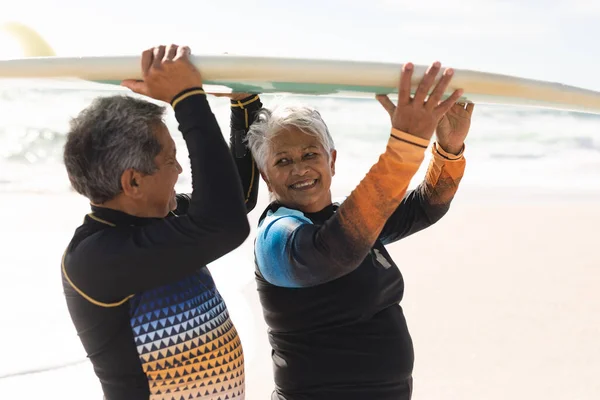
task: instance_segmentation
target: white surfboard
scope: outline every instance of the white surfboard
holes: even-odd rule
[[[192,55],[192,61],[200,70],[208,90],[216,92],[285,93],[343,96],[372,96],[376,94],[395,94],[402,64],[343,60],[334,60],[222,55]],[[458,88],[464,89],[463,101],[484,104],[527,106],[600,114],[600,93],[572,86],[479,71],[455,69],[455,74],[446,95]],[[0,78],[72,78],[117,85],[122,79],[140,79],[140,55],[91,57],[54,57],[50,46],[36,33],[21,25],[17,24],[9,28],[25,49],[28,56],[42,56],[0,60]],[[413,92],[428,66],[415,65],[412,86]]]

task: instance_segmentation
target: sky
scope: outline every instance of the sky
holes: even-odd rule
[[[600,2],[593,0],[520,0],[429,0],[425,1],[387,0],[306,0],[300,1],[276,0],[189,0],[167,1],[111,0],[92,2],[69,0],[40,1],[36,0],[16,0],[0,13],[0,22],[17,21],[28,25],[38,31],[60,56],[74,56],[139,54],[143,49],[159,44],[176,43],[190,45],[194,54],[224,53],[378,61],[425,64],[438,60],[444,65],[562,83],[600,91],[600,53],[597,43],[600,39]],[[0,58],[15,57],[14,48],[0,41]]]

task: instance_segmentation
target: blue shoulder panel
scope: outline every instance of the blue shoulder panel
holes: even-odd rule
[[[293,260],[291,254],[291,241],[296,230],[304,224],[312,224],[312,221],[299,211],[281,207],[275,212],[269,211],[266,217],[259,225],[257,239],[255,245],[257,265],[265,280],[274,285],[284,287],[302,287],[303,285],[295,279]]]

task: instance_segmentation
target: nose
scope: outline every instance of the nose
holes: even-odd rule
[[[182,172],[183,171],[181,166],[179,162],[176,159],[176,168],[178,172],[178,174],[181,174]]]
[[[305,175],[309,170],[309,167],[303,162],[297,162],[293,164],[293,168],[292,172],[294,175],[301,176]]]

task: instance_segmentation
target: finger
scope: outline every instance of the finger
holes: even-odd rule
[[[466,111],[467,111],[469,115],[472,115],[473,111],[475,107],[475,104],[473,103],[468,103],[466,107]]]
[[[437,106],[435,110],[437,114],[446,114],[463,94],[463,90],[461,89],[456,89],[451,96]]]
[[[436,60],[429,68],[422,79],[418,87],[414,97],[414,104],[423,104],[428,93],[436,78],[441,68],[441,63]]]
[[[147,49],[149,50],[145,50],[142,54],[141,60],[142,76],[146,76],[152,64],[153,60],[153,49]]]
[[[433,109],[440,103],[441,99],[445,92],[451,80],[454,73],[453,69],[449,68],[444,71],[442,78],[441,78],[428,99],[426,105],[426,109]]]
[[[383,107],[388,113],[392,118],[396,108],[394,104],[389,98],[387,95],[377,95],[376,98]]]
[[[184,59],[189,57],[191,53],[191,49],[187,46],[179,46],[178,50],[177,48],[177,53],[174,59],[174,60],[178,60],[184,58]]]
[[[178,50],[178,46],[174,44],[170,44],[166,49],[165,55],[163,61],[173,61],[176,55]]]
[[[162,46],[155,47],[153,51],[153,55],[154,57],[153,61],[152,68],[160,68],[163,59],[165,55],[165,51],[166,49],[164,45],[160,45]]]
[[[411,90],[411,86],[412,74],[414,69],[414,65],[409,62],[404,65],[402,69],[401,74],[398,91],[398,104],[400,105],[409,104],[410,100]]]
[[[147,95],[148,91],[147,89],[147,85],[142,81],[140,80],[128,79],[127,80],[123,80],[121,83],[122,86],[126,87],[136,93],[144,95]]]

